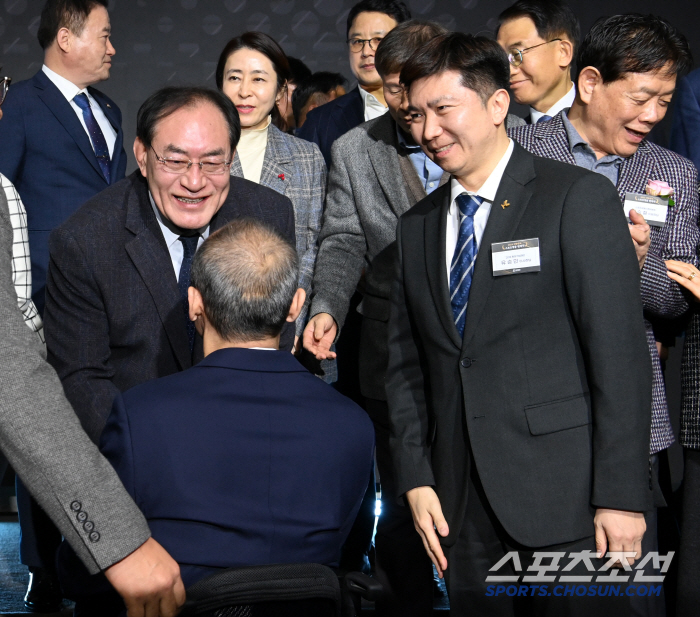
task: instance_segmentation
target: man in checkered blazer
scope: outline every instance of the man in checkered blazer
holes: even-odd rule
[[[697,170],[689,160],[645,140],[650,130],[664,117],[675,88],[677,74],[688,69],[692,63],[687,41],[673,26],[658,17],[635,15],[618,15],[596,24],[587,36],[578,52],[578,92],[572,107],[559,113],[550,121],[511,130],[509,135],[534,154],[587,168],[606,176],[615,184],[622,201],[631,194],[645,194],[649,181],[664,181],[673,189],[675,204],[667,209],[665,224],[651,227],[649,240],[636,234],[645,229],[644,225],[630,225],[641,267],[641,288],[648,342],[654,373],[650,456],[650,485],[655,487],[657,505],[664,504],[658,486],[657,455],[673,443],[674,437],[669,417],[662,371],[653,328],[663,320],[682,316],[690,308],[680,287],[667,276],[664,260],[673,259],[697,264],[696,247],[700,238],[698,214]],[[655,513],[648,513],[645,541],[655,542]],[[656,549],[652,546],[643,546],[644,552]],[[634,223],[643,221],[632,214]]]

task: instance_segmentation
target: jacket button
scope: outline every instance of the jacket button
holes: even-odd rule
[[[76,512],[80,511],[82,507],[81,503],[78,501],[73,501],[70,505],[71,509]]]
[[[469,368],[471,366],[472,362],[473,361],[469,358],[463,358],[460,362],[461,366],[465,368]]]
[[[86,521],[83,525],[83,529],[88,533],[93,531],[94,529],[94,523],[91,521]]]
[[[97,531],[93,531],[89,534],[89,538],[91,542],[95,542],[99,541],[100,537],[100,535]]]
[[[76,517],[79,522],[83,523],[87,520],[88,516],[86,512],[82,511],[81,511],[77,513]]]

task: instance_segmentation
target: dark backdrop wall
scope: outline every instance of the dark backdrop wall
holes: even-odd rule
[[[345,24],[348,11],[355,0],[109,0],[113,33],[112,40],[117,52],[109,80],[97,86],[115,100],[123,112],[127,151],[133,141],[136,113],[141,103],[151,92],[164,85],[203,84],[214,86],[214,72],[219,53],[229,39],[247,30],[261,30],[276,38],[288,54],[300,58],[313,70],[340,71],[350,79],[345,41]],[[43,54],[35,38],[43,0],[0,0],[0,63],[3,67],[3,75],[9,75],[16,81],[29,78],[41,67]],[[646,0],[571,0],[570,4],[577,12],[585,33],[599,16],[635,11],[659,14],[683,29],[691,44],[696,58],[700,59],[700,43],[699,22],[693,18],[697,10],[697,0],[673,0],[662,2]],[[512,0],[405,0],[416,18],[436,20],[448,28],[472,33],[492,34],[497,14],[510,4]],[[136,168],[130,152],[129,170]]]

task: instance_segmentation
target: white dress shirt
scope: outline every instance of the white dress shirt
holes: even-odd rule
[[[364,109],[364,114],[365,122],[379,117],[388,111],[388,107],[384,106],[376,97],[359,86],[359,91],[363,101]]]
[[[87,89],[82,90],[68,80],[51,70],[47,66],[43,65],[42,70],[59,90],[70,104],[77,116],[86,133],[89,138],[89,133],[83,115],[83,111],[73,100],[75,96],[81,93],[85,93],[88,99],[93,112],[94,117],[101,129],[108,147],[110,158],[113,158],[114,147],[116,140],[117,132],[112,126],[98,103],[89,93]],[[94,151],[94,146],[91,139],[90,142]]]
[[[531,124],[536,124],[540,117],[546,115],[553,117],[563,110],[571,107],[575,99],[576,91],[575,85],[572,84],[571,88],[564,96],[545,112],[540,112],[531,107],[530,108],[530,112]]]
[[[184,249],[182,244],[179,240],[180,234],[172,230],[168,222],[164,220],[160,211],[157,207],[153,199],[151,192],[149,190],[149,198],[160,228],[166,243],[170,255],[176,278],[179,282],[179,275],[184,254]],[[207,237],[208,238],[210,231],[210,225],[198,230],[200,236],[197,245],[198,249]]]
[[[460,212],[455,199],[461,194],[475,195],[483,198],[483,202],[474,215],[474,234],[478,252],[488,219],[493,200],[494,200],[505,169],[511,157],[514,147],[513,141],[509,138],[509,146],[501,159],[482,186],[477,192],[467,191],[455,177],[451,178],[451,202],[447,217],[446,236],[446,272],[449,285],[451,265],[458,239],[460,222]]]

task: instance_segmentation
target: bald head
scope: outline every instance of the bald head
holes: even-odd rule
[[[295,249],[274,230],[260,222],[252,219],[240,219],[230,223],[210,236],[195,254],[191,272],[191,285],[201,294],[205,317],[223,340],[243,342],[254,341],[278,336],[287,319],[297,289],[298,271],[298,259]]]

